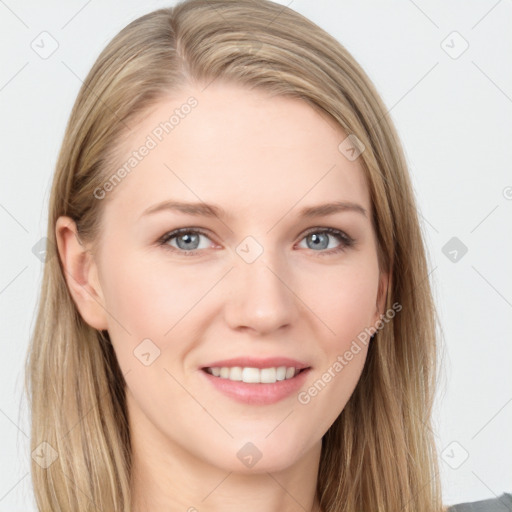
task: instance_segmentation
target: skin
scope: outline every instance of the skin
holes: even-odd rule
[[[360,332],[376,323],[383,311],[388,275],[379,271],[376,238],[371,222],[371,203],[360,160],[349,161],[337,148],[347,135],[331,120],[302,101],[217,82],[205,88],[195,86],[162,100],[137,126],[121,148],[127,156],[142,145],[154,128],[192,95],[199,103],[132,171],[106,198],[99,252],[93,254],[78,242],[75,225],[69,217],[59,217],[56,227],[58,246],[70,291],[85,322],[97,329],[107,329],[127,383],[127,400],[133,448],[133,511],[276,511],[319,510],[315,495],[322,437],[346,405],[358,381],[366,359],[367,345],[307,404],[300,404],[296,393],[272,405],[243,405],[217,391],[205,378],[200,368],[215,360],[247,355],[256,357],[287,356],[308,363],[312,368],[302,391],[310,387],[347,350]],[[146,208],[168,199],[219,204],[233,216],[228,219],[197,217],[170,210],[140,217]],[[205,229],[193,256],[184,256],[176,238],[159,247],[157,240],[170,231],[182,227]],[[351,210],[309,219],[298,218],[299,209],[332,201],[352,201],[365,208],[366,216]],[[354,245],[336,253],[328,253],[344,243],[332,235],[324,235],[318,249],[308,228],[337,228],[356,240]],[[264,252],[250,265],[235,251],[246,236],[253,236]],[[138,345],[148,337],[161,353],[148,367],[133,354]],[[254,444],[263,456],[251,469],[243,465],[236,454],[248,441]]]

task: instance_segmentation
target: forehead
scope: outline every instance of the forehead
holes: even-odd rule
[[[296,206],[298,210],[315,203],[347,200],[356,201],[369,211],[369,198],[364,173],[359,160],[350,161],[338,147],[348,136],[327,114],[323,115],[303,100],[281,96],[272,97],[264,91],[252,90],[235,85],[214,83],[205,88],[193,87],[162,99],[143,115],[125,141],[120,146],[119,167],[124,166],[126,175],[113,193],[112,206],[130,206],[127,215],[137,216],[153,204],[170,199],[221,204],[225,209],[236,213],[269,212],[272,216]]]

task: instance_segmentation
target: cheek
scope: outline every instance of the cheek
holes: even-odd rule
[[[175,356],[188,349],[186,343],[180,347],[180,339],[192,342],[194,328],[219,311],[223,299],[216,294],[210,295],[213,285],[219,281],[226,269],[203,262],[189,263],[183,261],[177,262],[165,257],[164,250],[155,257],[119,249],[123,244],[117,243],[108,248],[103,259],[102,286],[109,318],[109,327],[112,343],[116,346],[121,367],[126,370],[133,365],[133,352],[144,339],[151,339],[162,353],[172,344],[172,351]],[[328,360],[345,351],[353,340],[366,327],[370,327],[376,304],[378,269],[376,259],[361,252],[336,265],[307,264],[295,269],[293,281],[294,292],[298,297],[295,308],[307,308],[303,322],[306,327],[314,330],[319,350]]]
[[[114,246],[103,261],[102,287],[109,316],[109,333],[117,355],[119,363],[124,372],[131,370],[141,370],[139,361],[135,358],[139,351],[150,352],[158,355],[151,367],[169,367],[169,356],[174,360],[180,360],[194,345],[194,330],[208,319],[212,309],[209,292],[226,270],[222,269],[173,261],[164,254],[152,255],[117,250]]]
[[[207,290],[211,283],[203,282],[194,272],[179,265],[167,262],[162,258],[158,261],[140,256],[125,256],[117,259],[113,253],[112,259],[116,264],[106,265],[109,269],[105,276],[105,298],[108,309],[130,332],[161,338],[199,299]]]
[[[304,300],[312,309],[323,326],[323,335],[318,338],[325,340],[327,344],[326,350],[330,347],[340,350],[350,343],[359,333],[372,325],[377,306],[376,305],[379,272],[377,262],[370,256],[353,264],[334,267],[325,272],[319,272],[314,281],[314,286],[309,286],[309,293],[302,293],[308,299]]]
[[[310,423],[318,435],[323,435],[343,410],[357,385],[366,360],[369,336],[364,330],[370,327],[376,308],[376,298],[378,287],[378,264],[369,259],[365,264],[341,266],[331,273],[320,274],[306,301],[319,319],[316,339],[320,361],[311,377],[297,397],[306,422]]]

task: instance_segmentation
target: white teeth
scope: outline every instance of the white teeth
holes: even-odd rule
[[[272,383],[276,382],[276,368],[265,368],[260,370],[260,382],[265,383]]]
[[[256,383],[260,382],[260,370],[256,368],[253,368],[247,367],[242,369],[242,378],[243,382],[248,383]]]
[[[261,368],[263,369],[247,367],[217,367],[207,368],[206,371],[214,376],[235,381],[242,381],[246,383],[272,383],[293,378],[301,370],[297,370],[293,367],[279,366],[281,367]]]
[[[243,380],[243,376],[242,367],[232,367],[230,370],[229,375],[229,379],[235,381],[241,381]]]
[[[292,378],[295,374],[295,368],[291,367],[290,367],[286,369],[286,374],[285,378],[287,379]]]
[[[280,381],[283,380],[285,380],[286,376],[286,367],[282,366],[280,367],[278,367],[276,373],[276,379]]]

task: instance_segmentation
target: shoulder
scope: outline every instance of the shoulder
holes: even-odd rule
[[[473,502],[462,503],[450,506],[446,512],[512,512],[512,494],[504,493],[502,495],[492,499],[489,499]]]

